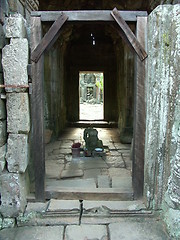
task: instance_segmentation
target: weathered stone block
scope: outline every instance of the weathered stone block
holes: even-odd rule
[[[28,144],[27,142],[28,136],[24,134],[9,134],[8,138],[7,153],[6,158],[8,165],[8,170],[9,172],[20,173],[24,173],[26,170],[28,163]]]
[[[65,239],[68,240],[86,239],[96,239],[98,240],[107,239],[107,230],[105,225],[83,225],[79,226],[71,225],[72,226],[67,226],[65,233]]]
[[[26,93],[11,93],[7,94],[7,123],[7,131],[10,133],[28,133],[30,129],[29,104],[28,94]]]
[[[5,19],[5,23],[4,30],[6,38],[25,38],[26,36],[25,20],[24,19],[21,14],[15,14]]]
[[[5,46],[2,50],[2,61],[4,76],[4,83],[7,85],[27,85],[28,83],[27,64],[28,66],[28,43],[27,39],[11,39],[11,40],[10,44]],[[25,88],[6,88],[6,91],[9,92],[15,91],[17,92],[24,91],[27,89]]]
[[[0,99],[0,120],[2,120],[6,119],[6,113],[5,106],[5,102],[4,101]]]
[[[151,198],[152,202],[149,203],[155,208],[161,208],[162,200],[167,189],[169,175],[172,171],[174,151],[171,148],[171,140],[176,144],[175,139],[173,139],[173,131],[172,126],[175,125],[179,126],[179,117],[175,111],[177,105],[179,100],[179,77],[180,73],[179,62],[180,57],[179,44],[180,31],[179,30],[179,19],[180,5],[160,5],[149,15],[148,20],[148,67],[146,86],[147,86],[146,99],[147,106],[146,117],[146,133],[145,156],[145,172],[144,183],[145,189],[144,193],[147,195],[148,205]],[[178,121],[175,123],[176,116]]]
[[[165,220],[168,232],[169,232],[171,237],[173,238],[171,239],[180,239],[180,210],[177,209],[177,210],[169,208],[169,209],[166,210],[164,218],[165,218]]]
[[[7,134],[6,129],[6,121],[0,121],[0,147],[4,145],[6,142],[6,138]]]
[[[0,148],[0,172],[2,172],[4,170],[5,162],[6,149],[6,145],[5,145],[1,147]]]
[[[15,218],[4,218],[2,224],[2,228],[14,228],[15,226]]]
[[[25,182],[25,178],[24,174],[16,174],[5,172],[0,176],[1,192],[1,202],[0,211],[4,217],[15,217],[17,216],[24,211],[26,204],[26,195]]]

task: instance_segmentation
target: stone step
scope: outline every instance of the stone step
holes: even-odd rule
[[[117,200],[122,201],[133,200],[133,191],[117,188],[70,188],[62,188],[58,186],[47,186],[45,190],[45,195],[47,200],[52,198],[56,199],[73,200],[81,200],[79,199],[86,200]]]
[[[83,120],[75,122],[70,122],[67,124],[71,127],[81,127],[86,128],[91,126],[92,124],[96,129],[96,127],[101,128],[117,128],[118,126],[117,122],[113,122],[101,121],[90,121]]]
[[[94,213],[95,211],[96,213],[99,211],[107,213],[107,210],[109,213],[118,212],[134,212],[138,211],[147,210],[144,203],[140,200],[128,201],[93,201],[84,200],[83,203],[83,212],[85,213],[90,212]],[[55,213],[59,212],[60,213],[77,211],[78,213],[80,210],[80,204],[79,200],[63,200],[51,199],[47,209],[46,213],[51,213],[55,212]],[[32,204],[29,203],[29,205],[27,209],[28,210]]]

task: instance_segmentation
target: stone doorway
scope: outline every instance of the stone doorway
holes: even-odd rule
[[[35,178],[36,176],[35,186],[36,198],[40,200],[45,198],[45,160],[44,153],[45,155],[44,142],[44,130],[43,115],[44,100],[43,77],[44,59],[43,55],[46,48],[51,47],[47,45],[44,49],[43,42],[45,38],[53,38],[51,27],[42,40],[40,29],[42,24],[41,21],[52,21],[53,12],[50,18],[46,17],[47,13],[40,12],[38,13],[32,13],[33,30],[32,35],[33,42],[32,51],[32,58],[33,62],[32,67],[33,88],[32,105],[32,117],[34,132],[33,137],[34,141],[33,144],[35,147],[34,153],[35,169]],[[145,62],[142,63],[140,59],[136,59],[136,70],[135,77],[136,75],[135,101],[134,126],[134,130],[133,169],[132,171],[133,175],[133,183],[136,196],[141,196],[143,191],[144,156],[144,151],[145,119],[145,111],[144,104],[145,106],[144,98],[138,98],[139,91],[141,90],[141,96],[144,94]],[[145,33],[147,14],[145,13],[137,12],[141,15],[140,17],[134,16],[134,21],[137,21],[136,27],[137,37],[142,44],[145,45]],[[127,103],[127,108],[121,116],[122,118],[118,119],[120,125],[122,135],[129,133],[129,122],[127,120],[129,114],[133,112],[128,110],[128,104],[132,103],[129,97]],[[65,75],[67,74],[67,79],[72,78],[71,80],[78,79],[79,69],[72,66],[71,62],[67,62],[70,70],[71,75],[61,72],[60,74]],[[106,117],[111,117],[111,114],[117,114],[117,106],[113,100],[113,104],[108,106],[110,116],[108,115],[106,110],[105,112]],[[57,21],[63,22],[67,19],[65,15],[61,15],[58,19],[55,15],[55,25],[52,26],[53,32],[57,25]],[[71,106],[72,109],[76,109],[77,99],[74,94],[74,98],[70,98],[72,102],[67,104],[66,106]],[[113,79],[117,79],[115,75],[111,78],[112,74],[112,69],[106,69],[105,76],[111,80]],[[78,85],[73,81],[72,88],[67,96],[69,97],[72,92],[75,91]],[[104,18],[103,14],[99,19],[99,14],[96,11],[93,21],[102,21],[101,17]],[[123,88],[128,85],[124,83],[123,87],[120,84],[120,92],[123,93]],[[117,92],[116,85],[109,81],[109,83]],[[114,93],[111,88],[109,88],[113,97],[117,96],[115,91]],[[92,22],[91,12],[87,12],[86,17],[90,17]],[[108,10],[105,14],[108,19],[110,13]],[[64,108],[65,104],[62,99],[60,103]],[[62,110],[59,116],[63,117],[63,113],[64,109]],[[110,91],[106,91],[105,96],[107,97]],[[108,60],[110,66],[116,66],[113,64]],[[50,55],[56,54],[56,52],[51,51]],[[141,106],[141,112],[138,111],[138,106]],[[60,58],[60,64],[62,64],[64,60]],[[70,20],[71,18],[71,12],[66,12],[66,14],[70,14]],[[53,116],[52,120],[54,120],[58,114]],[[53,68],[55,65],[54,58],[53,58]],[[121,54],[116,57],[121,59]],[[137,138],[139,133],[142,138]],[[46,43],[50,44],[49,39]],[[102,27],[106,25],[98,25]],[[132,91],[131,85],[129,89]],[[61,49],[62,53],[65,50]],[[129,73],[129,72],[126,68],[126,72]],[[40,80],[37,83],[36,79]],[[71,120],[76,120],[76,115],[75,118]],[[41,18],[37,17],[41,15]],[[113,22],[113,19],[109,20]],[[113,111],[112,107],[115,107]],[[115,10],[118,15],[119,13]],[[132,15],[136,13],[133,12]],[[128,78],[128,73],[126,77]],[[141,126],[138,124],[141,123]]]
[[[91,72],[86,71],[88,72],[80,72],[79,75],[79,120],[103,120],[104,118],[104,76],[102,72],[97,72],[89,71]]]

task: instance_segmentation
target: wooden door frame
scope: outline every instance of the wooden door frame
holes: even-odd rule
[[[143,47],[145,47],[147,16],[147,12],[141,11],[118,11],[115,9],[112,11],[65,11],[62,12],[58,11],[32,12],[31,17],[31,50],[32,86],[31,104],[32,136],[32,146],[33,150],[32,154],[34,162],[35,178],[35,195],[36,201],[44,201],[46,197],[45,192],[45,154],[44,131],[44,99],[43,95],[44,71],[44,53],[54,42],[59,36],[61,27],[65,21],[88,22],[111,22],[116,21],[121,28],[120,35],[136,53],[139,57],[136,62],[135,87],[135,101],[134,122],[133,153],[133,183],[135,195],[138,196],[142,195],[144,179],[144,155],[145,133],[145,118],[146,114],[145,107],[145,64],[147,55]],[[52,26],[53,30],[49,33],[48,31],[49,36],[42,37],[42,22],[46,22],[48,21],[52,21],[54,22]],[[133,34],[129,32],[128,26],[125,21],[137,22],[137,28],[136,38],[134,38]],[[54,34],[52,39],[50,39],[53,33]],[[136,46],[133,45],[135,40]],[[62,25],[60,25],[63,20]]]

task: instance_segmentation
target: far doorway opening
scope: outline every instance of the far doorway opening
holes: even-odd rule
[[[82,120],[104,120],[104,76],[103,72],[84,71],[80,71],[79,74],[79,119]]]

